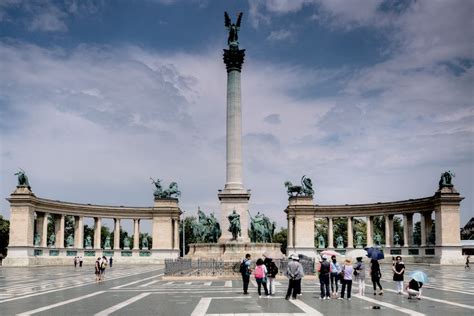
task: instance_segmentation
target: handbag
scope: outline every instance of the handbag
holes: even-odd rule
[[[266,283],[267,281],[267,277],[265,277],[262,279],[262,283]]]

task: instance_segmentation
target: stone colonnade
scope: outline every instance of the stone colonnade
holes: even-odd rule
[[[313,257],[318,253],[314,242],[315,230],[314,223],[316,218],[327,218],[328,237],[325,249],[339,249],[343,252],[354,248],[353,219],[357,217],[365,217],[367,225],[366,240],[365,247],[378,246],[384,249],[386,255],[398,255],[411,256],[414,261],[433,263],[458,263],[462,261],[459,230],[460,224],[460,203],[463,199],[453,187],[443,187],[431,197],[384,203],[349,205],[314,205],[312,197],[290,197],[289,204],[286,209],[288,224],[288,244],[287,253],[298,253]],[[373,220],[374,216],[383,216],[385,225],[385,244],[380,244],[373,240]],[[334,222],[335,218],[347,218],[347,235],[343,237],[345,243],[341,246],[340,241],[336,240],[338,236],[334,236]],[[403,215],[403,244],[394,244],[393,220],[395,215]],[[421,245],[415,245],[413,239],[413,217],[418,212],[420,216],[421,238]],[[433,225],[432,217],[433,211],[435,215],[435,244],[432,245],[427,241]],[[363,247],[357,243],[356,247]]]
[[[179,254],[179,224],[181,212],[177,199],[156,199],[153,207],[137,207],[107,206],[71,203],[39,198],[26,187],[20,186],[9,196],[11,214],[10,221],[10,237],[8,249],[8,255],[2,264],[16,266],[42,264],[64,264],[64,258],[69,265],[75,255],[94,258],[102,255],[126,258],[140,257],[140,259],[149,258],[153,263],[163,262],[165,258],[177,258]],[[120,249],[120,222],[126,219],[133,219],[134,240],[131,249]],[[102,219],[114,219],[114,245],[113,249],[101,244],[101,233]],[[152,242],[151,247],[140,249],[140,220],[152,220]],[[73,245],[65,245],[65,216],[74,216],[74,222]],[[84,218],[94,218],[93,244],[89,244],[84,235]],[[48,240],[48,216],[55,216],[54,232],[55,240]]]

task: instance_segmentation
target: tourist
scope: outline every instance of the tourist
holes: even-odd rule
[[[403,294],[403,284],[404,278],[405,266],[403,262],[400,260],[402,260],[401,256],[396,256],[396,261],[392,268],[394,274],[393,275],[393,279],[396,283],[396,289],[398,294]]]
[[[104,256],[103,255],[100,265],[100,269],[101,279],[102,281],[105,277],[105,271],[108,261],[106,257]]]
[[[261,296],[261,288],[263,284],[263,286],[265,293],[266,297],[267,296],[269,295],[266,283],[267,283],[267,274],[268,272],[263,260],[259,258],[256,263],[256,265],[254,273],[255,277],[258,287],[258,294],[260,298]]]
[[[341,295],[339,299],[344,299],[346,287],[347,289],[347,300],[351,300],[352,279],[353,272],[354,270],[351,264],[352,263],[351,259],[347,258],[349,259],[345,259],[344,264],[342,268],[342,273],[341,271],[342,277],[341,282],[342,284]]]
[[[78,258],[76,255],[74,258],[74,266],[76,269],[78,262]]]
[[[95,271],[96,281],[101,281],[101,273],[100,269],[101,265],[101,259],[102,258],[98,257],[95,263]]]
[[[331,258],[331,272],[330,276],[331,280],[331,286],[332,296],[335,297],[337,296],[338,288],[339,277],[339,273],[342,271],[341,268],[340,264],[337,262],[336,257],[334,254]]]
[[[358,294],[362,296],[366,295],[365,294],[365,265],[362,260],[362,257],[358,257],[356,258],[357,262],[354,271],[354,275],[356,276],[356,280],[358,283]]]
[[[285,273],[289,280],[289,283],[287,293],[285,299],[289,300],[291,295],[292,299],[296,299],[297,294],[301,292],[301,280],[304,275],[304,271],[302,266],[299,262],[299,257],[295,253],[289,257],[290,261],[288,263],[287,269]]]
[[[411,279],[406,288],[408,295],[408,299],[413,299],[411,298],[415,297],[419,300],[421,299],[421,295],[422,291],[421,288],[423,285],[423,283],[421,282],[416,281],[415,279]]]
[[[322,255],[322,260],[319,266],[318,273],[319,271],[320,291],[321,291],[320,295],[320,299],[330,299],[329,285],[331,269],[331,265],[328,261],[326,255]]]
[[[371,278],[373,285],[374,295],[376,295],[376,289],[378,285],[380,291],[378,295],[383,295],[383,289],[380,283],[381,275],[382,277],[381,272],[380,265],[378,261],[379,260],[372,259],[371,262],[371,267],[370,272]]]
[[[251,267],[250,269],[251,263],[251,255],[247,253],[245,257],[242,261],[240,267],[240,272],[242,276],[243,284],[243,294],[247,295],[248,293],[248,286],[250,281]]]
[[[83,261],[83,256],[79,256],[79,265],[82,269]]]
[[[268,272],[267,275],[267,288],[269,292],[270,295],[275,295],[275,287],[276,289],[275,283],[276,277],[279,271],[278,268],[275,263],[269,255],[265,254],[262,255],[265,257],[264,262]]]
[[[469,255],[466,257],[465,270],[469,269],[470,271],[470,265],[469,267],[470,259],[470,255]]]
[[[113,262],[113,258],[112,255],[109,259],[109,264],[110,268],[112,268]]]

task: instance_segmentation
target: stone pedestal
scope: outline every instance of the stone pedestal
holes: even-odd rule
[[[190,249],[186,257],[193,259],[220,259],[226,261],[239,261],[243,259],[247,253],[251,254],[253,260],[255,260],[262,257],[263,253],[271,254],[273,259],[283,258],[284,256],[280,251],[281,244],[277,243],[251,243],[230,242],[226,243],[198,243],[189,245]]]
[[[152,256],[156,256],[162,258],[175,258],[179,257],[179,222],[181,211],[178,205],[178,199],[171,198],[169,199],[155,199],[153,210],[152,229],[152,235],[153,239],[152,246]]]
[[[242,193],[229,193],[225,190],[218,194],[219,199],[221,208],[220,217],[220,225],[222,233],[221,237],[219,239],[219,243],[229,243],[232,239],[232,234],[229,230],[230,223],[228,217],[234,210],[240,215],[241,235],[237,240],[237,242],[245,243],[249,243],[250,239],[248,235],[249,224],[249,220],[248,205],[250,197],[250,192]]]
[[[286,210],[288,222],[288,232],[289,236],[288,238],[287,255],[294,253],[301,254],[311,257],[316,257],[317,253],[314,243],[315,228],[314,230],[315,216],[313,210],[313,196],[303,196],[299,197],[289,197],[289,204]]]

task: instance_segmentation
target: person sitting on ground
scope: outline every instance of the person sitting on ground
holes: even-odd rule
[[[421,288],[423,285],[423,283],[421,282],[416,281],[415,279],[411,279],[407,285],[406,288],[406,290],[408,294],[408,299],[413,299],[411,298],[415,297],[420,300],[421,298],[422,291]]]

